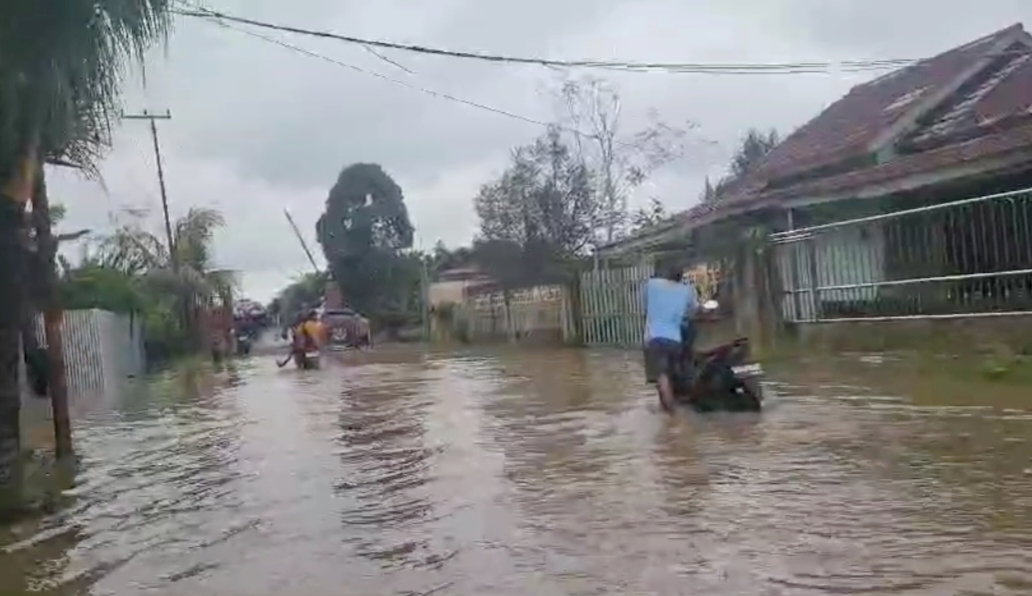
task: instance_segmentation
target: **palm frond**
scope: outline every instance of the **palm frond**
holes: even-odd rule
[[[118,115],[121,87],[130,61],[141,62],[148,47],[166,36],[171,26],[171,0],[53,0],[43,9],[37,0],[6,0],[0,4],[0,138],[0,176],[13,171],[13,166],[38,144],[45,158],[63,159],[95,174],[99,156],[110,143],[112,122]]]
[[[181,295],[185,294],[203,297],[211,296],[214,290],[205,275],[188,266],[182,266],[177,270],[165,267],[150,269],[143,275],[143,279],[150,285],[166,292]]]
[[[176,250],[176,255],[180,263],[191,266],[198,270],[203,271],[209,267],[211,246],[216,231],[226,225],[224,217],[218,210],[210,208],[195,207],[190,209],[186,215],[175,222],[174,227],[174,234]]]

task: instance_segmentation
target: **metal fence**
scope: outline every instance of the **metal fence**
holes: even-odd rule
[[[645,314],[641,285],[651,276],[653,269],[648,265],[587,271],[580,274],[581,308],[583,343],[587,345],[607,345],[622,346],[639,345],[643,342]]]
[[[795,322],[980,317],[1032,314],[1032,188],[1019,191],[977,197],[779,233],[771,235],[782,289],[781,306],[784,319]]]
[[[142,330],[139,318],[94,309],[88,310],[65,311],[62,330],[68,389],[73,394],[98,394],[116,386],[129,376],[143,374],[145,367]],[[36,335],[40,346],[47,346],[42,317],[37,316]]]

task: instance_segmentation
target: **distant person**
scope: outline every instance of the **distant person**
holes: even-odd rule
[[[318,315],[314,309],[299,317],[297,322],[293,329],[293,342],[295,350],[304,353],[318,350],[324,342],[324,330],[322,325],[318,319]]]
[[[682,325],[688,326],[685,338],[690,338],[692,333],[690,319],[699,305],[695,286],[683,279],[683,268],[673,263],[667,263],[657,267],[656,275],[645,283],[644,294],[646,309],[646,319],[644,345],[644,362],[647,383],[656,384],[661,407],[672,413],[675,400],[672,378],[682,366],[685,345],[682,336]]]

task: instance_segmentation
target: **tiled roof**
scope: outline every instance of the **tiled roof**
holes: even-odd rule
[[[698,204],[676,216],[683,226],[697,227],[739,213],[778,204],[779,200],[806,194],[827,194],[861,188],[914,175],[931,172],[970,161],[998,156],[1020,149],[1032,149],[1032,114],[1021,125],[1003,131],[948,145],[932,150],[900,157],[879,165],[834,176],[807,181],[784,189],[738,196],[735,201],[724,201]]]
[[[831,177],[810,181],[782,190],[765,193],[761,196],[765,201],[805,193],[827,193],[858,188],[922,173],[932,172],[974,160],[987,158],[1007,153],[1017,149],[1032,147],[1032,123],[1029,119],[1021,126],[914,154],[901,156],[879,165]]]
[[[847,94],[792,134],[770,153],[753,175],[767,179],[778,178],[831,164],[866,153],[869,145],[877,136],[906,115],[921,100],[950,85],[964,71],[973,67],[990,53],[999,42],[1024,31],[1019,23],[998,32],[855,87]]]
[[[696,227],[738,213],[745,212],[799,196],[840,193],[1020,150],[1032,150],[1032,59],[1026,54],[1032,44],[1020,23],[857,87],[787,138],[767,156],[757,169],[727,188],[716,202],[698,204],[673,218],[683,226]],[[902,118],[914,120],[913,132],[902,131],[894,143],[900,154],[881,164],[807,179],[804,173],[854,157],[871,155],[873,142]],[[948,89],[956,89],[935,104],[918,105],[924,97]],[[798,182],[771,188],[769,181],[789,178],[802,173]],[[998,60],[983,60],[999,50]]]
[[[1029,147],[1032,143],[1032,60],[1028,56],[1029,46],[1021,42],[973,77],[954,94],[929,110],[922,124],[919,117],[917,129],[897,143],[902,153],[882,164],[803,181],[773,190],[767,186],[775,171],[783,177],[785,173],[809,169],[806,161],[776,168],[786,154],[785,145],[799,133],[790,136],[735,192],[725,195],[717,205],[701,208],[704,214],[737,212],[749,205],[763,204],[804,194],[830,193],[844,191],[956,165],[960,163]],[[998,47],[1003,40],[1016,38],[1025,31],[1019,24],[967,45],[868,83],[873,89],[889,82],[909,80],[920,90],[929,79],[913,69],[933,69],[938,79],[937,86],[955,84],[958,77],[991,47]],[[861,85],[799,131],[828,118],[831,110],[856,96]],[[883,127],[872,126],[870,139],[879,134]],[[856,149],[858,155],[871,151],[869,146]],[[951,78],[944,65],[956,67]]]

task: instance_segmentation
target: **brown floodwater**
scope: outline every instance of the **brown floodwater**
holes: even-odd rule
[[[177,375],[133,386],[80,407],[75,438],[82,463],[60,511],[7,530],[0,548],[0,593],[124,595],[511,595],[664,594],[749,595],[888,594],[1032,594],[1032,392],[914,378],[892,372],[892,363],[860,357],[839,367],[780,370],[771,381],[769,407],[762,415],[666,416],[658,411],[633,352],[556,350],[423,353],[414,348],[363,354],[309,373],[276,368],[271,356],[254,357],[216,375]]]

